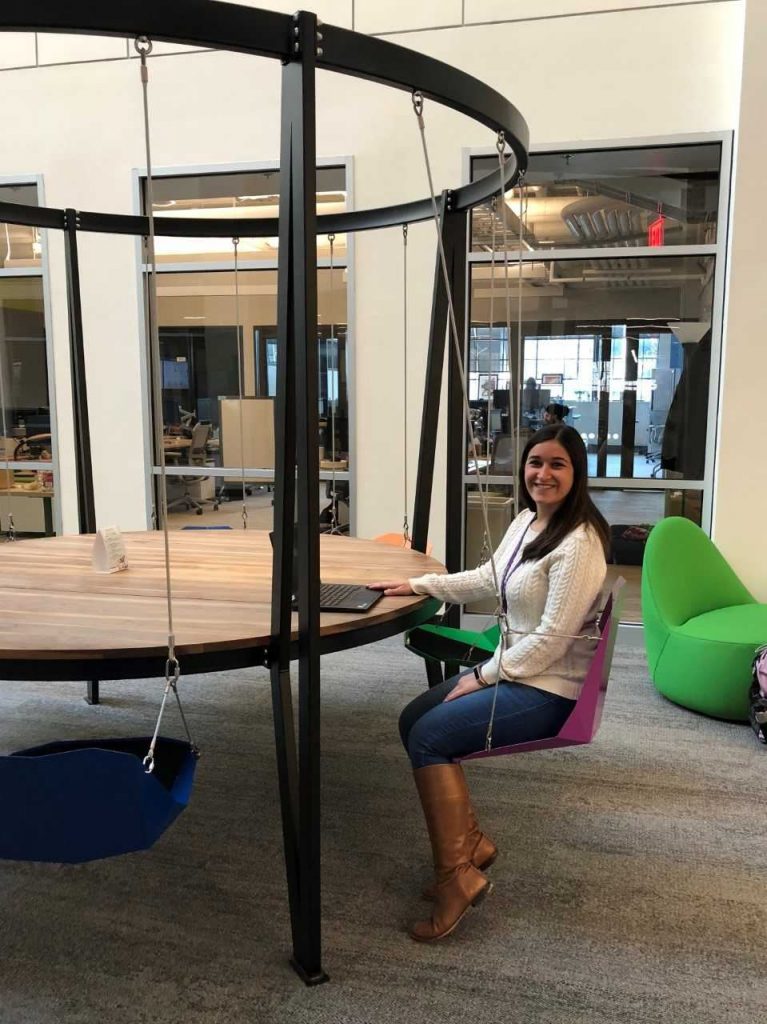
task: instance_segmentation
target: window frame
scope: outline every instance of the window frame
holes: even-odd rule
[[[334,271],[346,271],[347,307],[346,364],[349,445],[349,470],[332,472],[327,470],[320,470],[320,480],[349,480],[350,504],[350,533],[356,534],[357,503],[356,498],[357,466],[356,422],[354,300],[355,231],[347,234],[346,257],[333,260]],[[153,462],[151,383],[148,364],[143,281],[147,267],[143,260],[142,239],[136,236],[135,247],[138,288],[137,292],[140,350],[143,443],[145,478],[145,513],[148,526],[152,523],[154,484],[161,471]],[[182,165],[153,168],[153,178],[204,175],[219,175],[279,170],[279,158],[267,161],[231,162],[220,164]],[[231,272],[231,263],[186,261],[179,263],[170,261],[157,264],[157,273]],[[317,157],[316,167],[344,167],[347,210],[354,210],[354,192],[353,157],[348,155],[333,157]],[[237,262],[239,271],[278,271],[278,259],[241,259]],[[142,180],[146,178],[146,167],[133,169],[133,206],[137,215],[142,213]],[[205,476],[231,477],[231,471],[221,467],[206,467]],[[189,475],[189,467],[166,467],[166,475]],[[317,269],[330,269],[330,258],[317,259]]]
[[[715,262],[711,325],[712,339],[707,417],[707,437],[703,478],[699,480],[609,477],[589,480],[589,487],[596,490],[665,490],[702,491],[701,527],[707,534],[711,533],[719,438],[719,407],[721,392],[722,347],[724,324],[732,191],[733,132],[691,133],[669,136],[551,142],[531,147],[531,156],[542,153],[654,148],[718,143],[721,148],[720,177],[717,217],[717,242],[713,244],[688,245],[614,247],[575,247],[559,249],[508,251],[509,271],[519,262],[536,262],[633,258],[657,259],[690,256],[711,256]],[[469,230],[467,241],[467,288],[469,313],[464,340],[464,358],[468,361],[472,276],[473,265],[491,263],[491,253],[472,252],[472,238]],[[463,149],[463,181],[470,181],[473,158],[497,155],[494,147],[472,147]],[[467,488],[477,482],[474,474],[464,472],[461,550],[465,553],[466,535]],[[469,613],[462,610],[462,624],[467,628],[485,628],[487,616]],[[491,484],[508,483],[508,477],[482,475]],[[495,253],[496,266],[501,264],[504,258],[502,249]]]
[[[53,323],[50,278],[50,250],[48,229],[40,228],[41,258],[39,267],[15,268],[10,269],[0,268],[0,278],[39,278],[41,282],[46,349],[46,367],[51,426],[51,462],[8,462],[8,468],[41,470],[53,473],[52,524],[54,536],[62,534],[62,482],[60,460],[56,375],[55,370]],[[37,206],[46,206],[43,174],[27,173],[0,175],[0,186],[35,186],[37,194]],[[2,468],[7,467],[3,459]],[[3,505],[0,499],[0,512]]]

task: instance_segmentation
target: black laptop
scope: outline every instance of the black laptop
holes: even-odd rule
[[[373,590],[361,584],[329,583],[320,583],[320,611],[357,613],[367,611],[383,597],[383,591]],[[292,580],[292,608],[297,609],[298,560],[297,550],[294,545]],[[270,532],[270,541],[274,546],[274,534]]]

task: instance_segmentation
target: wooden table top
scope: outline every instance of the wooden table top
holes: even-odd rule
[[[166,451],[173,450],[181,450],[191,447],[192,442],[190,437],[179,435],[163,435],[163,446]]]
[[[71,678],[56,672],[55,664],[74,659],[102,664],[101,678],[112,678],[105,663],[117,660],[166,657],[167,628],[163,537],[160,532],[124,533],[129,570],[112,574],[98,574],[91,568],[92,535],[54,537],[0,544],[0,674],[7,678],[26,678],[10,672],[22,662],[43,662],[53,678]],[[170,548],[174,627],[178,656],[184,670],[183,654],[204,654],[266,647],[270,643],[272,551],[267,532],[250,530],[171,531]],[[439,562],[421,553],[356,538],[321,535],[321,581],[367,583],[382,579],[400,579],[444,569]],[[406,598],[383,598],[366,614],[321,613],[321,637],[334,638],[336,647],[355,646],[354,634],[384,626],[382,635],[391,635],[434,613],[434,600],[415,596]]]

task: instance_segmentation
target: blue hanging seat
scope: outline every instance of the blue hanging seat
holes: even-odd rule
[[[147,774],[143,763],[151,737],[117,739],[98,739],[57,742],[22,750],[0,758],[0,858],[59,863],[79,863],[150,848],[188,804],[197,760],[196,752],[187,741],[159,737],[156,744],[154,772]]]

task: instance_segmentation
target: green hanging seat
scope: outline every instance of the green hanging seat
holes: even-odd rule
[[[405,634],[405,645],[411,652],[425,659],[429,685],[433,686],[443,679],[442,663],[445,665],[444,677],[447,678],[454,674],[462,667],[474,666],[489,659],[498,645],[500,634],[497,623],[483,631],[473,631],[437,624],[427,624],[416,627]]]
[[[646,652],[651,678],[658,691],[675,703],[710,716],[730,720],[746,720],[751,669],[755,648],[767,642],[767,605],[756,601],[703,530],[685,518],[671,517],[659,522],[651,531],[645,550],[642,577],[642,611]]]

